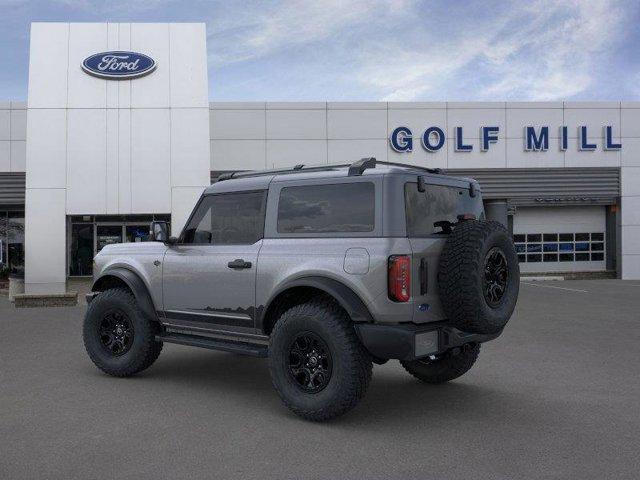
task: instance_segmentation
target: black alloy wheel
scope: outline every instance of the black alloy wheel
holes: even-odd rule
[[[296,336],[290,346],[287,365],[289,373],[299,388],[304,392],[314,394],[323,390],[328,384],[330,380],[332,371],[332,359],[329,349],[324,341],[314,333],[308,331],[303,332]]]
[[[128,352],[133,342],[134,330],[132,323],[128,316],[123,312],[119,310],[111,310],[104,315],[100,323],[99,331],[100,337],[100,342],[103,348],[111,355],[115,357],[122,356]]]
[[[488,305],[493,308],[499,306],[503,298],[507,288],[509,277],[509,271],[506,256],[500,247],[494,247],[490,249],[485,258],[483,289],[484,297]]]

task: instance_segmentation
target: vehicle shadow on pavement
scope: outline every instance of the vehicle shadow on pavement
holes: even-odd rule
[[[481,415],[485,418],[495,417],[496,421],[504,421],[505,409],[519,411],[523,408],[537,408],[525,397],[487,385],[478,384],[462,378],[444,385],[429,385],[418,381],[405,372],[396,370],[396,364],[380,367],[374,366],[373,378],[366,396],[354,410],[345,416],[332,420],[329,424],[338,426],[353,427],[361,424],[394,425],[394,429],[403,424],[414,425],[425,421],[470,418]],[[267,360],[219,352],[212,352],[179,347],[179,352],[175,347],[162,354],[155,365],[135,378],[145,382],[159,382],[159,388],[170,390],[178,389],[184,394],[203,395],[215,402],[240,401],[254,412],[260,411],[264,414],[275,415],[295,420],[296,416],[283,407],[272,385]],[[223,399],[218,400],[216,395],[223,395]],[[501,410],[495,407],[501,405]]]

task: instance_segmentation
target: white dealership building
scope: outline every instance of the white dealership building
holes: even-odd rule
[[[67,277],[91,275],[92,256],[107,243],[143,240],[151,218],[170,219],[174,233],[181,228],[201,191],[222,172],[349,162],[364,157],[436,168],[480,180],[488,214],[508,224],[513,233],[523,272],[599,272],[628,279],[640,279],[640,102],[269,102],[209,103],[206,33],[204,24],[94,23],[35,23],[31,26],[28,100],[0,102],[0,236],[2,265],[14,272],[25,272],[26,293],[44,294],[64,292]]]

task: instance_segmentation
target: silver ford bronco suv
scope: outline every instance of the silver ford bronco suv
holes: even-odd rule
[[[286,406],[305,419],[320,421],[341,415],[355,406],[364,395],[372,375],[372,363],[380,364],[396,358],[412,376],[428,383],[442,383],[460,377],[474,365],[483,342],[498,338],[513,312],[519,289],[519,266],[511,237],[500,223],[485,220],[480,186],[475,180],[446,176],[434,170],[365,158],[354,164],[226,174],[204,191],[179,237],[170,237],[167,223],[152,222],[149,242],[108,245],[95,258],[94,281],[82,332],[87,353],[98,368],[112,376],[127,377],[150,367],[158,357],[165,342],[268,358],[273,385]]]

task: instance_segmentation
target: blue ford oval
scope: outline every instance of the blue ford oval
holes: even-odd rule
[[[134,52],[122,51],[112,51],[94,54],[88,57],[82,62],[82,67],[85,72],[96,77],[108,79],[130,79],[140,77],[150,73],[156,68],[156,62],[150,57],[146,55]]]

